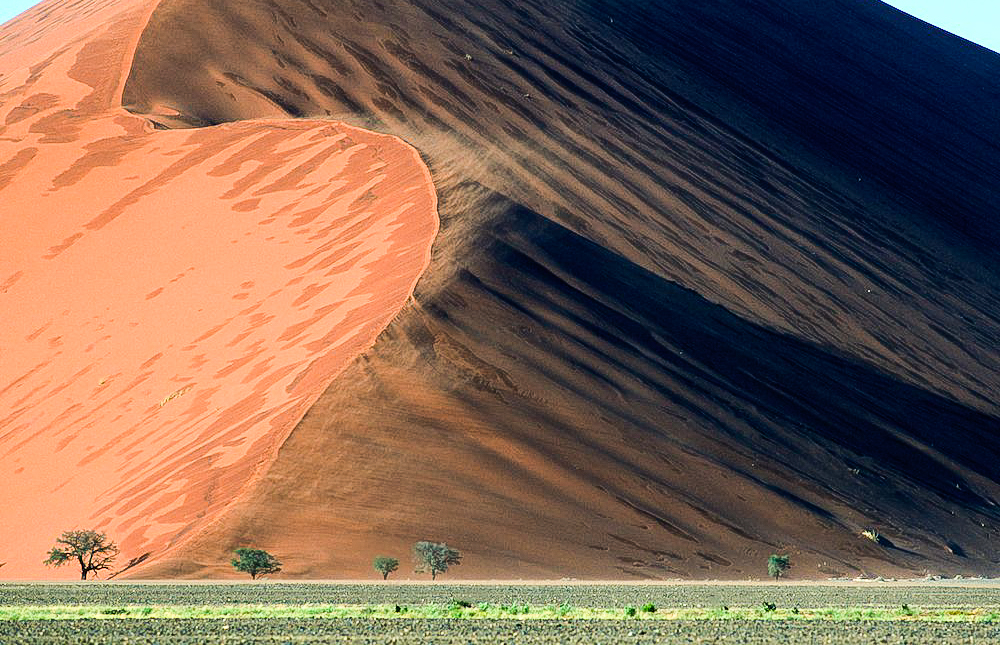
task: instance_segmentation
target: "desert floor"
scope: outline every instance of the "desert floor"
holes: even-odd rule
[[[503,582],[475,581],[425,583],[416,581],[392,582],[238,582],[18,583],[0,583],[0,641],[13,644],[28,643],[305,643],[328,642],[359,643],[770,643],[983,643],[1000,641],[1000,580],[939,580],[935,581],[711,582],[642,583],[562,581]],[[670,610],[690,609],[755,608],[772,602],[780,612],[746,619],[665,619]],[[403,607],[413,617],[304,615],[290,614],[333,605]],[[488,602],[492,607],[532,606],[532,615],[486,618],[458,617],[446,608],[457,600],[477,608]],[[882,618],[802,620],[787,616],[792,607],[870,610]],[[616,609],[612,618],[533,618],[537,609],[559,607]],[[99,607],[98,617],[34,620],[10,617],[14,611],[33,607],[57,608],[67,616]],[[209,614],[225,607],[258,609],[274,615],[191,617],[191,609]],[[155,614],[171,607],[188,611],[184,618],[136,618],[134,610],[148,608]],[[626,617],[625,607],[655,603],[657,612]],[[895,616],[904,606],[932,619],[919,620]]]

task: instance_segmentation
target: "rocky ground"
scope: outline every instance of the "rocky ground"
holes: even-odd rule
[[[195,584],[155,584],[133,583],[97,584],[0,584],[0,606],[51,605],[174,605],[313,604],[401,605],[446,604],[454,600],[464,600],[474,603],[548,605],[568,604],[575,607],[615,608],[651,602],[663,608],[714,607],[752,607],[771,601],[779,607],[898,607],[905,603],[913,607],[1000,607],[1000,586],[970,586],[969,582],[903,586],[868,583],[852,585],[822,584],[733,585],[525,584],[396,584],[390,583],[353,584],[283,583],[263,581],[255,583]]]
[[[0,641],[12,645],[32,645],[43,643],[113,644],[127,642],[133,645],[219,643],[230,645],[248,644],[337,642],[354,644],[469,643],[569,644],[634,643],[688,644],[692,643],[830,645],[873,643],[918,645],[929,644],[992,643],[1000,641],[1000,626],[968,623],[947,624],[866,622],[846,623],[824,623],[684,621],[654,623],[630,621],[514,621],[375,619],[255,619],[235,621],[213,620],[125,620],[80,620],[0,623]]]
[[[489,620],[352,618],[100,619],[31,621],[0,621],[0,642],[11,645],[127,643],[192,645],[202,643],[247,644],[336,642],[357,644],[462,643],[627,643],[828,644],[878,643],[919,645],[1000,642],[1000,624],[852,621],[845,622],[735,621],[641,621],[624,618],[620,620]],[[59,605],[229,605],[330,603],[418,605],[449,602],[454,599],[500,604],[519,603],[541,606],[565,603],[578,607],[622,607],[652,602],[661,607],[757,606],[766,601],[782,607],[898,607],[905,603],[913,607],[1000,607],[1000,589],[994,587],[775,585],[531,585],[259,584],[90,584],[0,584],[0,606]]]

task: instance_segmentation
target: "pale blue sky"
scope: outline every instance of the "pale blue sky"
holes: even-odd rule
[[[1000,52],[1000,0],[887,0],[888,3],[923,20],[991,49]],[[5,22],[38,2],[35,0],[0,0],[0,23]]]
[[[30,7],[38,3],[36,0],[0,0],[0,23],[5,22]]]
[[[888,4],[968,40],[975,42],[994,51],[1000,52],[1000,0],[885,0]]]

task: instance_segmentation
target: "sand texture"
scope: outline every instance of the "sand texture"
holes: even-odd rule
[[[150,142],[182,142],[134,152],[149,164],[178,162],[189,139],[234,137],[243,148],[261,119],[335,119],[402,138],[421,152],[438,193],[441,228],[411,301],[380,306],[392,323],[343,368],[316,375],[319,397],[228,408],[229,431],[189,426],[190,415],[163,427],[206,446],[234,442],[226,431],[267,438],[256,454],[242,443],[231,453],[256,462],[219,486],[254,482],[228,507],[211,493],[203,505],[214,521],[194,523],[172,551],[166,537],[135,577],[227,577],[230,550],[250,542],[279,555],[288,577],[372,577],[371,558],[384,552],[407,563],[410,544],[421,539],[445,540],[466,554],[451,578],[760,578],[769,553],[790,553],[795,577],[1000,573],[1000,395],[999,112],[1000,57],[868,0],[603,2],[470,0],[161,0],[138,37],[120,99]],[[50,391],[65,382],[93,397],[104,376],[139,411],[111,432],[156,436],[142,424],[148,416],[181,415],[209,385],[190,362],[203,354],[213,375],[244,355],[229,348],[247,324],[198,340],[235,313],[228,310],[175,342],[177,362],[141,367],[167,343],[142,336],[130,370],[94,360],[71,365],[24,410],[54,415],[22,432],[29,419],[2,412],[4,442],[47,455],[79,427],[60,415],[87,396]],[[284,205],[318,196],[298,187],[252,202],[252,195],[318,154],[328,137],[237,198],[227,197],[256,166],[220,152],[179,181],[199,182],[199,226],[215,207],[252,227],[222,234],[223,243],[280,229],[294,242]],[[188,477],[203,477],[205,458],[192,447],[166,468],[143,470],[122,487],[94,484],[110,518],[147,537],[183,530],[142,487],[155,472],[183,509],[196,509]],[[267,360],[278,369],[295,356],[281,343],[289,307],[316,279],[311,271],[293,296],[273,277],[275,347],[256,346],[241,380]],[[404,298],[434,227],[414,216],[410,264],[381,249],[389,268],[364,265],[371,280],[392,279]],[[90,243],[99,208],[14,264],[75,241],[52,261],[67,262]],[[133,290],[153,312],[172,292],[165,276]],[[260,412],[286,405],[290,434],[260,429]],[[0,176],[32,163],[28,140],[12,146]],[[107,171],[138,167],[108,158],[84,176],[94,182]],[[109,271],[145,256],[93,241],[117,258]],[[127,454],[150,446],[112,436],[103,443]],[[215,285],[202,297],[227,301],[241,291]],[[53,308],[15,336],[20,341],[59,313]],[[150,215],[141,229],[160,235],[168,220]],[[41,384],[40,380],[0,399],[5,408]],[[228,385],[219,394],[236,404],[249,394]],[[60,333],[45,328],[33,342],[45,345]],[[16,378],[41,363],[17,360]],[[120,500],[133,490],[145,511]],[[287,185],[320,183],[313,172]],[[70,219],[78,209],[44,209]]]
[[[147,553],[160,554],[212,520],[254,481],[299,419],[349,361],[370,344],[405,302],[426,262],[437,226],[435,194],[417,152],[397,139],[329,121],[247,121],[194,130],[161,131],[116,106],[121,73],[151,5],[141,2],[94,3],[90,14],[71,2],[33,10],[58,27],[41,37],[49,56],[35,60],[14,46],[32,35],[31,14],[6,27],[0,114],[1,300],[5,316],[0,332],[0,500],[0,545],[6,577],[79,576],[70,569],[55,574],[41,567],[46,551],[63,529],[97,527],[113,536],[123,549],[121,563]]]

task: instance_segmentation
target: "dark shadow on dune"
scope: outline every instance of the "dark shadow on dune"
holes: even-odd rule
[[[710,302],[694,292],[663,279],[625,259],[521,207],[504,224],[493,229],[495,239],[490,254],[508,276],[521,275],[550,286],[550,293],[533,292],[533,297],[554,302],[562,297],[578,302],[591,321],[579,321],[589,332],[625,352],[658,363],[664,374],[679,375],[690,383],[701,383],[739,409],[756,410],[770,422],[768,432],[786,434],[791,442],[807,438],[876,460],[884,477],[910,480],[946,499],[979,511],[996,513],[995,500],[981,498],[950,463],[991,479],[1000,460],[996,445],[1000,420],[904,382],[830,348],[818,346],[751,323]],[[656,384],[666,399],[673,398],[668,378]],[[505,279],[511,291],[510,305],[524,287]],[[531,309],[521,308],[523,315],[532,316]],[[734,431],[729,438],[741,439]]]
[[[468,546],[485,575],[628,576],[751,576],[761,555],[793,544],[817,566],[838,570],[920,571],[929,567],[954,567],[961,556],[946,544],[961,541],[979,563],[987,562],[989,526],[999,522],[995,477],[998,419],[890,375],[860,360],[747,320],[526,208],[471,184],[461,194],[477,205],[487,222],[470,236],[445,240],[459,262],[450,273],[424,275],[409,306],[369,350],[334,381],[292,433],[251,498],[195,547],[221,557],[232,536],[254,535],[291,551],[297,527],[322,525],[324,534],[349,536],[351,548],[433,534]],[[361,556],[334,552],[301,575],[351,567]],[[197,565],[174,558],[151,571],[196,572]],[[894,540],[874,545],[859,533],[870,526]]]

